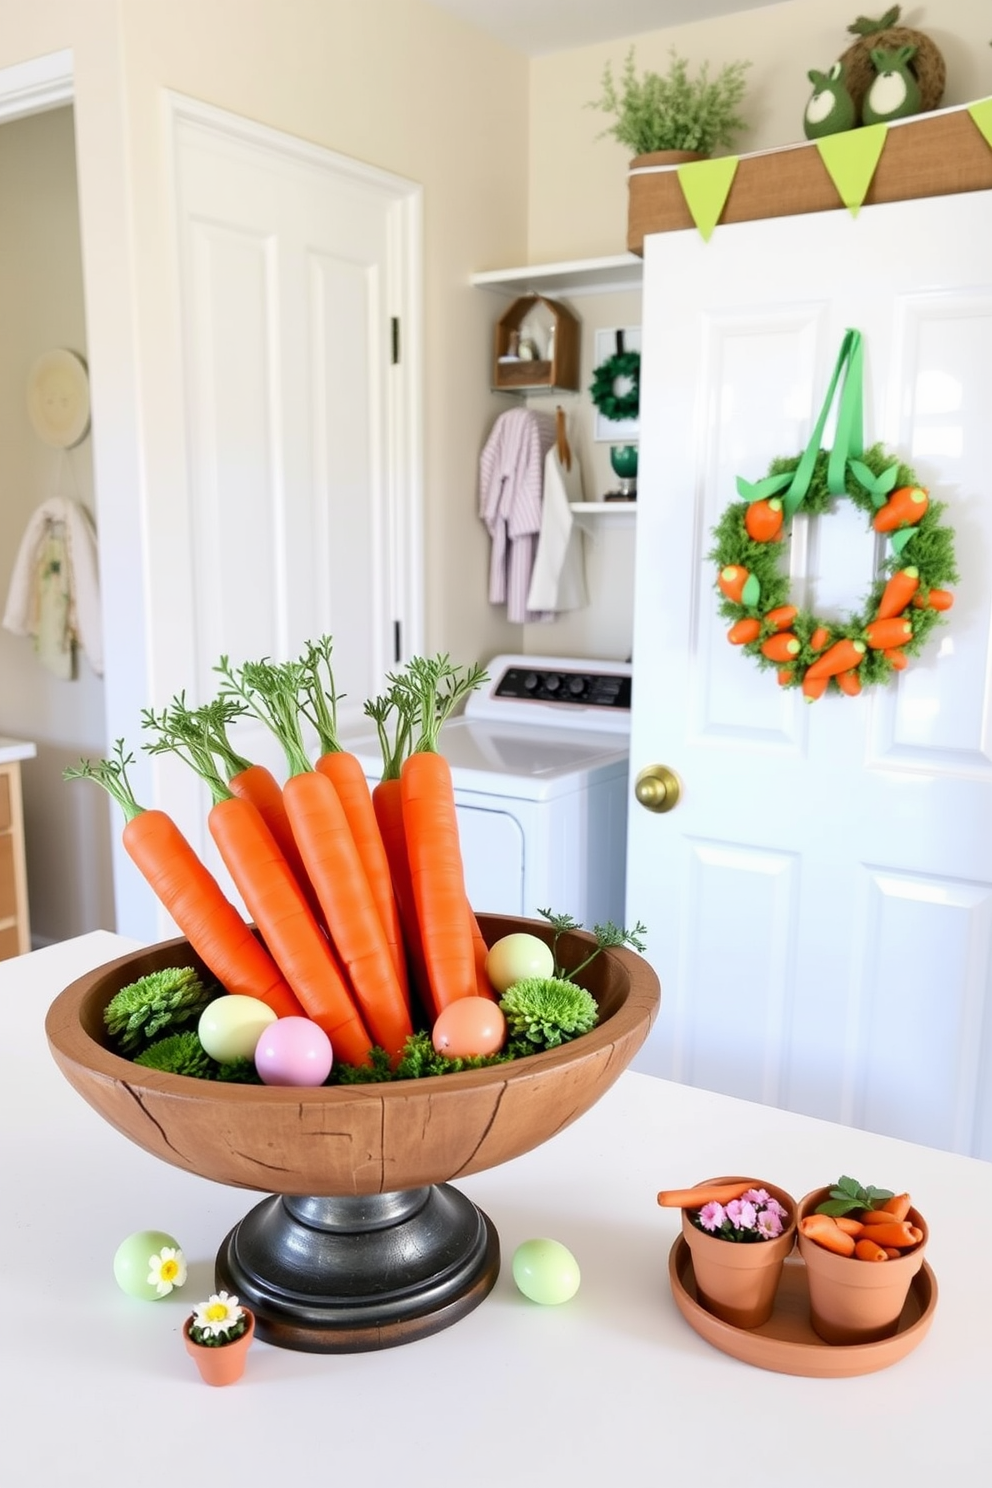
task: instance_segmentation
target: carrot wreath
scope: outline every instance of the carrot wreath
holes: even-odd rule
[[[85,761],[64,771],[65,779],[95,779],[122,808],[126,819],[122,840],[126,851],[201,960],[228,992],[250,996],[265,1002],[280,1017],[301,1015],[303,1010],[269,953],[256,937],[170,817],[160,810],[142,808],[135,798],[126,772],[134,757],[123,753],[123,740],[118,739],[113,758],[95,762]]]
[[[208,827],[222,859],[274,959],[305,1012],[330,1037],[336,1058],[350,1064],[368,1064],[373,1041],[355,1006],[338,960],[310,909],[298,881],[256,807],[250,801],[236,797],[221,778],[208,749],[195,743],[189,730],[171,726],[176,713],[158,718],[147,709],[142,721],[159,736],[146,747],[151,753],[175,753],[194,769],[209,787],[213,802],[208,814]]]

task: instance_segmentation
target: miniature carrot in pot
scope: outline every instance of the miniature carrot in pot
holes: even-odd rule
[[[862,1237],[855,1241],[854,1256],[859,1260],[869,1262],[884,1262],[890,1259],[885,1249],[870,1238]]]
[[[864,643],[847,639],[840,639],[813,662],[807,670],[806,677],[812,680],[830,677],[857,667],[864,658],[865,650]]]
[[[830,1216],[815,1213],[804,1216],[799,1222],[800,1233],[806,1238],[841,1256],[849,1257],[854,1254],[856,1242],[853,1236],[844,1232]]]
[[[801,649],[801,644],[798,639],[793,633],[786,631],[777,633],[764,641],[760,648],[763,655],[774,661],[785,662],[794,658]]]
[[[86,778],[98,781],[121,806],[126,818],[122,839],[126,851],[201,960],[227,992],[253,997],[266,1003],[280,1017],[302,1015],[303,1010],[274,961],[170,817],[162,811],[139,806],[126,775],[133,756],[123,754],[123,740],[116,741],[116,757],[96,763],[86,762],[64,772],[66,779]]]
[[[920,594],[914,597],[912,603],[915,608],[924,609],[932,609],[940,611],[947,611],[952,607],[954,600],[954,595],[949,591],[937,588],[930,588],[925,599]]]
[[[899,617],[913,599],[919,588],[919,570],[913,565],[895,572],[888,581],[882,594],[876,613],[877,620]]]
[[[733,644],[737,645],[746,644],[757,639],[761,630],[760,622],[755,618],[747,617],[736,622],[727,632],[728,640]]]
[[[909,621],[899,618],[872,621],[866,628],[865,633],[868,645],[873,649],[887,650],[903,646],[912,636],[912,626]]]
[[[911,1198],[909,1193],[904,1192],[882,1203],[874,1213],[884,1213],[897,1222],[907,1220],[911,1204]]]
[[[918,522],[926,511],[929,504],[928,494],[923,488],[916,486],[905,486],[894,491],[885,504],[873,517],[872,525],[877,532],[891,532],[903,525],[912,525]]]
[[[891,1245],[900,1249],[909,1249],[920,1243],[923,1238],[923,1230],[907,1221],[898,1222],[894,1221],[890,1224],[873,1224],[866,1227],[866,1231],[877,1244],[883,1246]]]
[[[748,506],[744,521],[745,529],[754,542],[765,542],[773,540],[780,531],[783,521],[782,501],[777,498],[752,501]]]
[[[734,1184],[714,1185],[702,1184],[692,1188],[659,1191],[657,1201],[660,1206],[687,1209],[698,1209],[709,1203],[727,1204],[740,1197],[754,1186],[752,1179]]]
[[[856,1239],[860,1238],[864,1232],[864,1225],[859,1221],[847,1215],[841,1215],[837,1216],[833,1216],[834,1222],[842,1231]]]

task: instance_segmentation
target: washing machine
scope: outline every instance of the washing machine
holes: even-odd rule
[[[570,915],[583,926],[624,919],[627,794],[632,669],[628,663],[501,654],[488,663],[489,681],[469,697],[463,714],[449,720],[441,730],[439,747],[451,766],[469,902],[477,911],[538,918],[540,909]],[[377,737],[365,734],[347,740],[348,747],[358,754],[371,784],[381,776],[381,758]]]

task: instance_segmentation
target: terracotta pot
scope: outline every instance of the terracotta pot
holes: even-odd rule
[[[736,1327],[748,1329],[759,1327],[770,1318],[784,1262],[794,1245],[797,1219],[795,1200],[783,1190],[762,1180],[731,1176],[704,1180],[712,1184],[731,1184],[739,1181],[765,1190],[789,1212],[786,1227],[778,1238],[766,1241],[738,1242],[718,1238],[701,1231],[689,1220],[688,1211],[682,1210],[682,1232],[691,1254],[697,1297],[700,1303],[711,1314]]]
[[[701,152],[689,150],[659,150],[634,157],[630,163],[630,170],[654,166],[673,166],[709,158]]]
[[[895,1335],[913,1279],[921,1268],[928,1239],[928,1227],[917,1210],[910,1209],[908,1219],[923,1231],[923,1240],[911,1251],[897,1259],[874,1263],[837,1255],[798,1234],[799,1251],[806,1266],[811,1324],[817,1335],[829,1344],[848,1345],[878,1341]],[[828,1186],[806,1195],[799,1205],[799,1217],[811,1212],[830,1195]]]
[[[224,1345],[211,1347],[195,1342],[190,1335],[193,1318],[188,1318],[184,1324],[183,1334],[187,1350],[196,1363],[204,1383],[216,1386],[228,1385],[239,1381],[244,1372],[248,1350],[253,1340],[255,1325],[254,1314],[248,1309],[243,1307],[248,1323],[246,1331],[232,1342]]]

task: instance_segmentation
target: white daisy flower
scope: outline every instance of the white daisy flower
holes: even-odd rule
[[[222,1291],[213,1295],[206,1301],[196,1305],[193,1321],[194,1326],[209,1335],[219,1336],[228,1331],[241,1320],[244,1314],[237,1296]]]
[[[149,1257],[149,1274],[147,1278],[147,1285],[155,1287],[159,1297],[167,1296],[175,1287],[181,1287],[187,1279],[187,1265],[181,1248],[163,1247],[161,1251]]]

